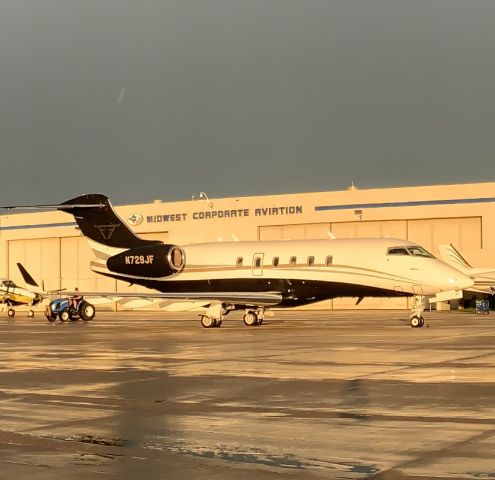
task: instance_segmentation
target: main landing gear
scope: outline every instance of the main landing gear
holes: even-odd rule
[[[204,314],[200,314],[201,319],[201,323],[204,328],[217,328],[221,326],[223,317],[236,307],[231,306],[227,306],[222,304],[213,304],[208,307]]]
[[[218,319],[211,317],[207,315],[201,315],[201,323],[204,328],[213,328],[220,327],[222,323],[222,318]]]
[[[204,313],[200,314],[201,319],[201,323],[204,328],[217,328],[221,326],[224,315],[225,316],[231,311],[235,309],[235,306],[228,306],[221,304],[216,304],[210,306]],[[255,310],[252,309],[246,310],[243,318],[244,324],[249,327],[262,325],[265,313],[263,308],[259,308]]]
[[[244,315],[243,320],[245,325],[253,327],[254,326],[258,326],[262,324],[263,323],[264,315],[264,311],[261,309],[259,309],[255,311],[251,310],[247,310]]]
[[[412,328],[420,328],[424,326],[424,319],[422,315],[424,308],[424,296],[416,296],[412,309],[412,312],[410,316],[410,324]]]

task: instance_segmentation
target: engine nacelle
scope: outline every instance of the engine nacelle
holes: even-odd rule
[[[185,253],[181,248],[175,245],[158,243],[156,244],[133,248],[111,257],[107,259],[107,266],[110,271],[127,275],[133,275],[143,277],[155,278],[164,277],[180,272],[184,268],[185,262]]]

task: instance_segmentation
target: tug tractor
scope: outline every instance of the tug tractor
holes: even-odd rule
[[[73,303],[71,298],[60,298],[54,300],[46,307],[45,314],[46,317],[49,322],[54,322],[57,318],[62,322],[82,320],[89,321],[95,317],[96,311],[94,305],[93,305],[82,298],[77,301],[75,305]]]

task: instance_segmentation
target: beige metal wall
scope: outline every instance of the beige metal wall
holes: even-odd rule
[[[40,239],[13,240],[9,241],[7,246],[8,254],[8,269],[7,276],[19,284],[23,284],[22,277],[16,263],[20,263],[27,268],[32,277],[37,281],[43,280],[47,288],[52,289],[56,289],[60,288],[60,256],[56,254],[60,249],[60,238],[46,238]]]
[[[330,234],[338,238],[388,237],[406,239],[420,244],[433,253],[438,253],[438,244],[451,243],[461,250],[476,249],[482,248],[481,225],[481,217],[440,218],[411,220],[358,221],[335,223],[330,222],[294,225],[292,224],[263,226],[259,227],[259,240],[285,240],[330,238]]]
[[[270,240],[287,240],[310,239],[326,239],[330,238],[329,233],[331,233],[330,223],[320,223],[318,224],[303,224],[295,225],[291,224],[287,225],[275,225],[259,227],[258,239],[267,241]]]

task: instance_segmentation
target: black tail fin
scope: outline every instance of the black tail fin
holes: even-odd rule
[[[17,265],[21,273],[25,283],[31,286],[35,287],[39,287],[38,283],[37,283],[29,273],[23,266],[21,263],[17,263]]]
[[[73,215],[84,235],[97,243],[112,247],[121,248],[131,248],[160,243],[160,241],[148,240],[142,239],[135,234],[115,212],[110,202],[106,196],[101,194],[87,194],[72,199],[62,203],[57,209]]]

